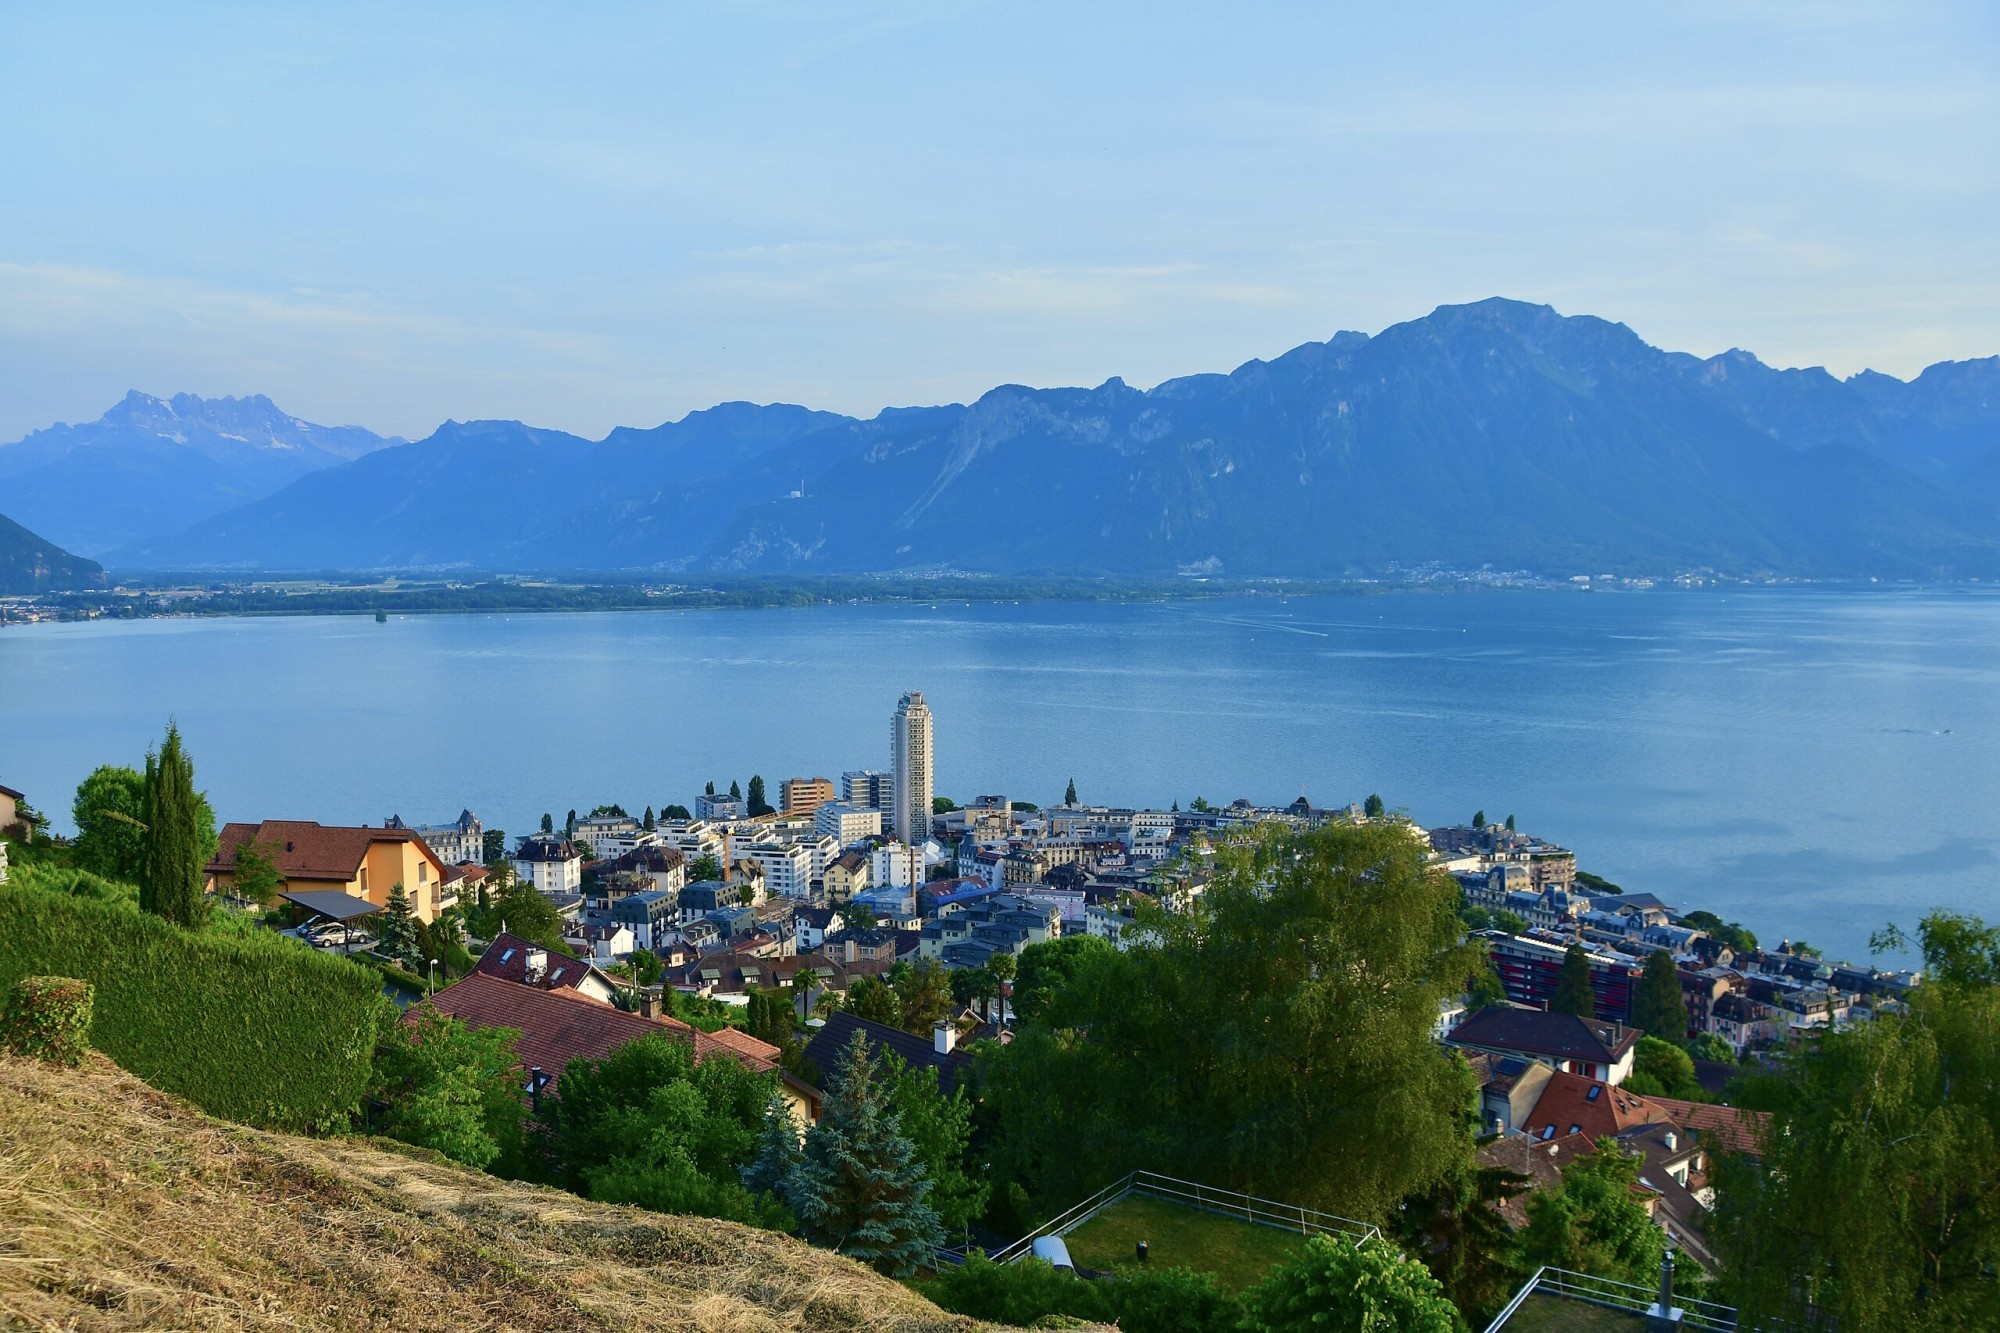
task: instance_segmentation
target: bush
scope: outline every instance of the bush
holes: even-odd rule
[[[1053,1314],[1102,1321],[1111,1317],[1103,1288],[1055,1268],[1043,1260],[1031,1257],[999,1265],[975,1253],[964,1264],[943,1273],[927,1292],[935,1302],[948,1311],[998,1323],[1026,1326]]]
[[[1402,1255],[1386,1244],[1375,1242],[1358,1245],[1314,1235],[1293,1258],[1275,1268],[1269,1277],[1243,1295],[1248,1316],[1242,1327],[1252,1333],[1336,1333],[1394,1329],[1402,1333],[1457,1333],[1463,1322],[1434,1276],[1419,1262]]]
[[[10,990],[4,1013],[0,1015],[0,1044],[15,1054],[67,1067],[79,1066],[88,1050],[93,994],[89,982],[67,977],[33,976],[19,979]]]
[[[1126,1333],[1234,1333],[1244,1314],[1241,1302],[1221,1288],[1211,1275],[1177,1268],[1122,1268],[1109,1280],[1093,1282],[1056,1269],[1043,1260],[1030,1257],[1000,1265],[974,1253],[962,1266],[946,1270],[936,1281],[925,1285],[925,1294],[947,1311],[995,1322],[1026,1326],[1055,1317],[1114,1322]]]
[[[0,986],[48,971],[76,977],[94,985],[96,1001],[90,1026],[90,1044],[151,1085],[187,1098],[214,1115],[267,1128],[328,1131],[347,1125],[367,1086],[382,1007],[379,974],[342,959],[322,955],[274,934],[197,932],[115,905],[11,883],[0,889]]]

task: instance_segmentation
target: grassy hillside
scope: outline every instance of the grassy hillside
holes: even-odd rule
[[[255,1131],[215,1120],[93,1055],[81,1070],[64,1071],[0,1055],[0,1325],[85,1330],[188,1328],[579,1330],[968,1330],[978,1327],[857,1264],[776,1235],[726,1223],[589,1203],[559,1192],[502,1182],[407,1148],[373,1140],[314,1140]]]

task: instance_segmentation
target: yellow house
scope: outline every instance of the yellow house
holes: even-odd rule
[[[268,820],[260,824],[230,823],[221,830],[216,858],[205,868],[209,890],[224,894],[232,889],[237,853],[252,843],[269,858],[284,881],[279,893],[336,892],[386,907],[392,887],[402,884],[416,916],[427,923],[456,903],[458,883],[452,872],[415,832],[404,828],[324,826],[316,822]]]
[[[869,888],[870,866],[868,855],[859,851],[848,851],[829,863],[822,878],[826,901],[837,905],[847,903],[857,893]]]

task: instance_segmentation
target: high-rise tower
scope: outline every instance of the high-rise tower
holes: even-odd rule
[[[890,826],[894,837],[908,845],[919,846],[928,839],[931,826],[933,797],[932,757],[933,753],[932,717],[920,691],[903,694],[892,719],[892,760],[894,808]]]

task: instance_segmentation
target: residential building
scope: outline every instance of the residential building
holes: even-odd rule
[[[1556,1071],[1547,1063],[1536,1059],[1478,1051],[1468,1051],[1466,1058],[1480,1084],[1482,1132],[1506,1134],[1525,1129],[1528,1119],[1548,1082]]]
[[[413,830],[323,825],[313,821],[268,820],[260,824],[229,823],[221,831],[215,857],[204,869],[207,889],[221,894],[232,891],[237,852],[253,843],[270,859],[283,881],[278,895],[315,911],[309,895],[334,894],[350,900],[334,914],[360,915],[355,899],[386,907],[393,887],[401,884],[417,917],[428,923],[455,900],[456,888],[449,888],[450,869]]]
[[[611,923],[628,927],[633,932],[635,947],[658,951],[677,933],[681,924],[680,891],[653,889],[621,898],[611,903],[608,914]]]
[[[636,936],[629,925],[623,923],[601,924],[584,923],[575,926],[565,933],[565,942],[587,956],[592,966],[604,968],[627,959],[637,946]]]
[[[876,847],[871,851],[869,878],[873,886],[915,887],[925,882],[927,862],[924,844],[907,845],[897,841]]]
[[[1583,1019],[1574,1015],[1496,1005],[1472,1014],[1452,1029],[1446,1040],[1452,1046],[1504,1056],[1544,1060],[1557,1070],[1618,1086],[1632,1073],[1637,1043],[1643,1033],[1622,1023]]]
[[[780,783],[780,808],[785,815],[812,816],[820,806],[835,799],[835,787],[831,780],[824,777],[791,777]]]
[[[892,762],[894,798],[890,830],[897,841],[916,847],[929,840],[933,805],[933,749],[932,716],[920,692],[904,693],[892,718]]]
[[[747,803],[742,798],[708,793],[697,797],[695,808],[696,819],[703,821],[733,821],[747,818]]]
[[[969,1074],[973,1061],[969,1053],[956,1047],[956,1030],[947,1022],[937,1024],[930,1039],[842,1012],[835,1012],[807,1044],[804,1055],[824,1074],[841,1067],[843,1055],[856,1040],[863,1040],[876,1058],[884,1051],[894,1051],[912,1070],[933,1069],[937,1073],[939,1090],[948,1097]]]
[[[24,794],[6,786],[0,786],[0,836],[11,834],[24,838],[32,837],[34,826],[28,814],[27,802]]]
[[[604,1004],[615,1003],[618,985],[590,962],[558,951],[548,949],[503,931],[492,941],[476,963],[472,972],[527,987],[568,990]]]
[[[472,1026],[510,1028],[519,1034],[512,1045],[524,1074],[523,1093],[533,1102],[560,1079],[568,1064],[579,1058],[602,1059],[634,1041],[661,1035],[691,1044],[697,1063],[714,1058],[735,1059],[756,1073],[777,1071],[780,1094],[799,1123],[810,1124],[818,1115],[821,1097],[816,1089],[778,1068],[773,1060],[747,1049],[741,1040],[716,1038],[662,1014],[659,996],[646,996],[638,1013],[621,1010],[566,989],[542,989],[475,972],[438,991],[430,1000],[437,1010]]]
[[[810,898],[814,866],[814,848],[809,844],[731,843],[739,879],[762,878],[760,897],[765,893],[797,899]],[[745,866],[755,866],[759,875],[753,877],[746,875]]]
[[[894,807],[894,779],[891,773],[873,770],[857,770],[843,773],[841,799],[848,804],[888,812]]]
[[[819,833],[836,839],[841,847],[849,847],[883,834],[882,811],[874,807],[857,805],[846,801],[822,803],[815,812],[815,828]]]
[[[399,816],[392,815],[385,822],[385,827],[406,828],[415,833],[448,865],[485,862],[483,825],[474,813],[465,808],[455,822],[435,825],[406,825]]]
[[[1560,970],[1571,939],[1547,930],[1532,927],[1528,933],[1513,936],[1503,931],[1480,931],[1474,937],[1485,947],[1511,1002],[1539,1009],[1553,999]],[[1631,1016],[1631,1005],[1644,965],[1630,956],[1586,947],[1598,1018],[1627,1023]]]
[[[870,886],[871,857],[861,850],[852,850],[839,855],[828,864],[822,876],[822,890],[825,901],[837,905],[849,902],[854,895]]]
[[[653,888],[677,894],[685,886],[687,858],[678,848],[655,842],[632,849],[613,858],[599,869],[602,874],[631,874],[644,876]]]
[[[578,894],[582,878],[582,858],[575,844],[559,834],[537,834],[523,836],[511,860],[516,878],[545,895]]]

